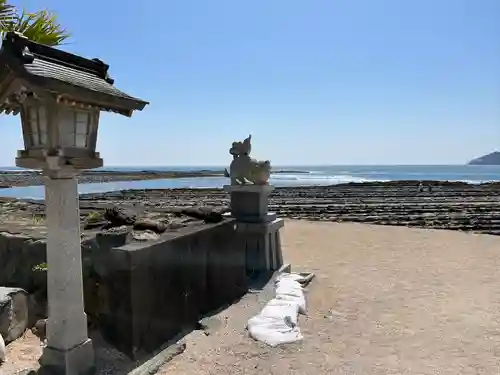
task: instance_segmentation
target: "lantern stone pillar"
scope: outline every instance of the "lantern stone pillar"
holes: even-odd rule
[[[0,113],[20,115],[25,149],[17,151],[16,165],[23,168],[43,170],[46,180],[46,216],[48,231],[47,248],[48,296],[49,314],[46,327],[47,345],[40,360],[42,367],[49,375],[86,375],[94,372],[94,352],[91,341],[88,337],[86,316],[84,308],[79,208],[76,174],[80,171],[101,167],[104,163],[96,149],[100,112],[107,111],[130,117],[134,111],[142,110],[148,103],[118,90],[108,72],[109,66],[99,59],[89,59],[34,42],[17,32],[8,32],[3,35],[0,56]]]
[[[91,374],[94,369],[94,352],[92,344],[87,332],[87,319],[84,309],[83,284],[78,189],[75,171],[66,172],[50,173],[45,178],[45,189],[46,217],[48,233],[47,244],[47,271],[49,315],[47,322],[47,346],[40,361],[42,366],[52,374]]]

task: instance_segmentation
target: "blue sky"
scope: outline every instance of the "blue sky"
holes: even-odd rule
[[[117,87],[152,104],[141,113],[136,113],[131,119],[115,115],[102,116],[98,146],[106,165],[225,165],[231,161],[228,149],[232,141],[242,139],[250,132],[253,136],[253,157],[271,160],[274,165],[349,164],[460,164],[471,158],[500,148],[500,0],[251,0],[151,0],[140,2],[109,0],[89,0],[83,1],[43,0],[43,6],[58,13],[59,19],[73,34],[71,43],[63,49],[92,58],[97,57],[108,63]],[[0,120],[2,127],[0,165],[13,165],[16,150],[22,147],[19,119],[2,116]],[[12,1],[28,10],[39,10],[40,0]]]

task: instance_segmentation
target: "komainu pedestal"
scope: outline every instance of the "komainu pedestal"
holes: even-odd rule
[[[244,246],[246,253],[247,274],[251,276],[263,271],[277,271],[283,264],[283,260],[280,235],[279,231],[284,225],[284,219],[277,219],[266,223],[237,223],[237,232],[239,240],[239,246]]]
[[[231,194],[231,213],[237,222],[237,230],[238,246],[245,247],[246,253],[247,273],[251,276],[263,271],[274,271],[279,269],[283,263],[280,234],[279,231],[284,225],[284,220],[277,218],[275,213],[268,212],[269,198],[270,194],[274,188],[269,185],[263,185],[245,184],[243,185],[236,185],[224,186],[224,189]]]
[[[265,185],[243,184],[245,185],[228,185],[224,186],[225,190],[230,193],[231,201],[231,214],[238,222],[251,223],[267,223],[276,219],[276,214],[268,212],[269,197],[274,188],[273,186]]]

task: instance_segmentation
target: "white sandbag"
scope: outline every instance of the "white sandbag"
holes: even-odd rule
[[[281,281],[295,281],[300,283],[305,281],[305,277],[299,274],[287,273],[283,273],[279,275],[278,275],[276,279],[276,283],[280,282]]]
[[[0,364],[4,362],[5,361],[6,353],[6,349],[4,341],[2,336],[0,333]]]
[[[298,280],[304,279],[301,275],[295,274],[280,274],[276,280],[276,297],[267,303],[258,316],[249,319],[247,326],[250,336],[256,340],[263,342],[273,347],[282,344],[297,342],[303,339],[298,323],[298,313],[306,314],[306,303],[302,287]]]
[[[303,314],[307,314],[307,309],[305,297],[301,285],[296,281],[288,280],[284,279],[279,281],[276,285],[276,299],[284,300],[289,302],[293,301],[298,304],[299,308],[299,313]]]
[[[290,318],[290,322],[294,325],[297,325],[298,321],[299,306],[293,301],[290,302],[288,301],[273,299],[266,305],[259,315],[263,317],[274,318],[281,320],[288,316]]]
[[[285,294],[293,296],[299,297],[303,295],[303,293],[302,289],[299,284],[295,282],[291,283],[290,282],[284,283],[285,282],[281,282],[276,285],[276,294]]]
[[[284,294],[279,294],[274,298],[277,300],[281,300],[289,303],[293,303],[297,305],[298,311],[299,314],[305,315],[307,314],[306,305],[306,301],[304,296],[295,296]]]
[[[302,293],[303,289],[300,283],[296,281],[290,280],[284,279],[286,280],[281,280],[275,284],[277,289],[276,292],[277,294],[280,287],[285,288],[291,292],[300,293]]]
[[[301,341],[303,337],[298,326],[290,327],[283,318],[281,319],[257,315],[248,321],[248,329],[250,336],[256,340],[263,342],[270,346],[274,347],[281,344],[293,343],[294,342]]]

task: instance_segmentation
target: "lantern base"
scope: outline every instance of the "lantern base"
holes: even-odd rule
[[[47,346],[44,350],[39,362],[42,370],[42,374],[59,375],[91,375],[95,373],[95,356],[92,341],[89,339],[81,344],[69,350],[64,351]]]
[[[49,157],[40,158],[30,157],[17,157],[15,162],[17,167],[39,170],[48,170],[71,169],[77,170],[92,169],[98,168],[103,166],[103,158],[80,158],[53,156]]]

